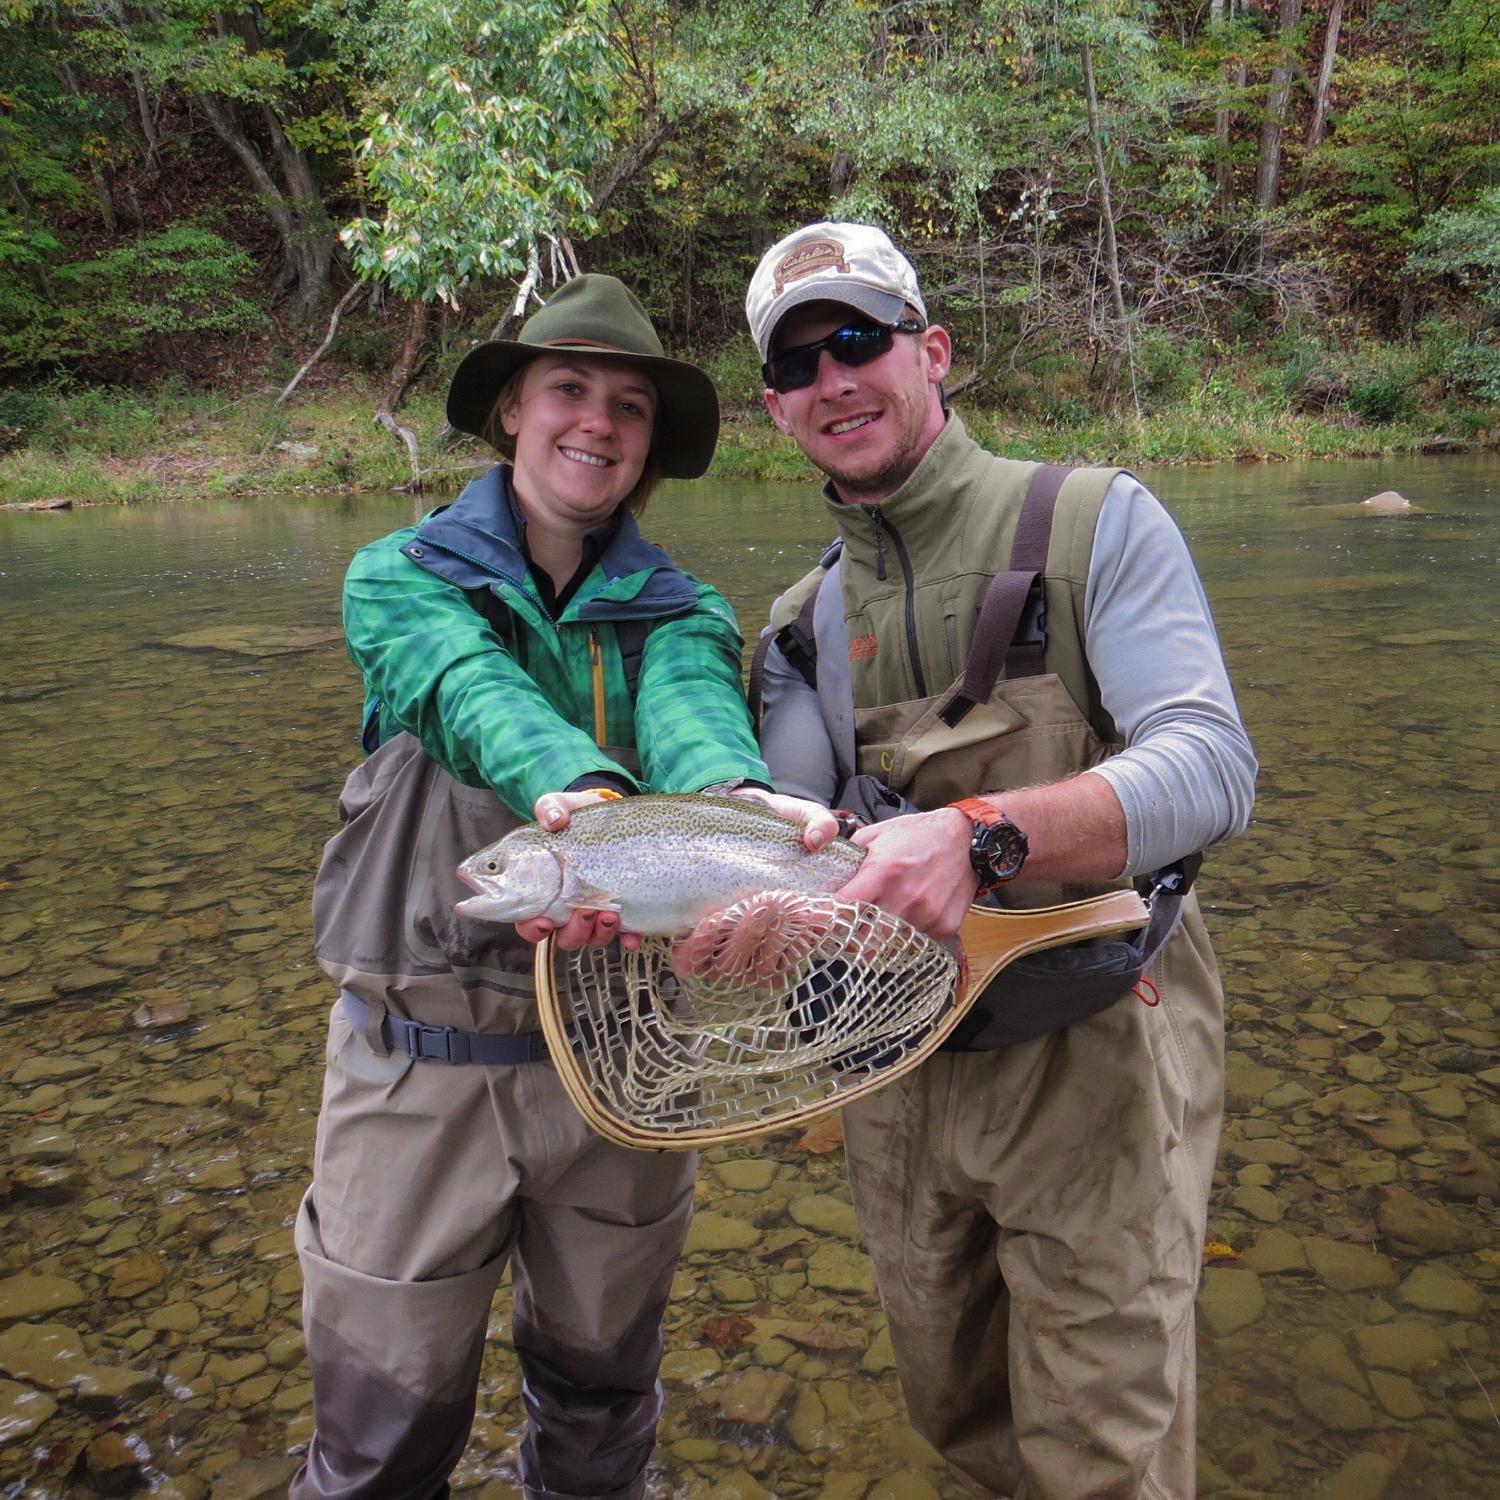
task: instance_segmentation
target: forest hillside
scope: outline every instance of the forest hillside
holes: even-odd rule
[[[0,499],[69,491],[120,499],[178,486],[446,482],[476,458],[442,432],[441,387],[464,348],[503,330],[577,269],[613,271],[639,289],[672,348],[703,358],[719,381],[731,420],[718,472],[768,474],[799,469],[756,412],[760,381],[740,309],[757,255],[790,226],[824,216],[878,221],[912,251],[937,316],[956,333],[961,398],[995,447],[1050,456],[1155,461],[1466,445],[1491,438],[1500,408],[1500,6],[1493,0],[1086,0],[573,0],[159,0],[0,0]]]

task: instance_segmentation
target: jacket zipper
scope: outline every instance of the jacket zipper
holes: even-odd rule
[[[588,634],[594,736],[596,744],[602,748],[608,744],[607,727],[607,701],[603,669],[602,650],[597,628],[590,626]]]
[[[883,540],[888,536],[902,569],[904,584],[904,612],[908,650],[913,672],[917,698],[926,698],[928,693],[919,653],[914,600],[914,578],[909,556],[898,531],[883,519],[878,506],[866,506],[874,524],[877,546],[876,580],[884,581],[886,577]]]

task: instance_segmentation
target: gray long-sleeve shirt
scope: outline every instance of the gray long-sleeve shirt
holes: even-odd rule
[[[1123,473],[1113,480],[1100,510],[1085,596],[1085,651],[1105,708],[1123,736],[1126,749],[1091,771],[1110,781],[1124,809],[1128,842],[1126,875],[1148,873],[1243,830],[1251,814],[1257,763],[1235,702],[1206,597],[1184,539],[1162,504],[1133,476]],[[841,607],[833,607],[839,596],[835,572],[820,591],[816,622],[819,652],[818,688],[812,689],[773,643],[765,663],[762,750],[780,791],[830,804],[853,759],[852,695],[847,674],[847,644]]]

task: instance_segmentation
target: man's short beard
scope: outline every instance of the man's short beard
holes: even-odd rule
[[[921,458],[903,453],[876,473],[853,478],[843,477],[835,470],[820,464],[818,466],[842,498],[852,503],[859,503],[860,494],[878,493],[883,499],[896,491],[915,471]]]

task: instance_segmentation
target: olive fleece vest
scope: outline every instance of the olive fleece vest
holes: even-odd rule
[[[878,508],[827,502],[844,542],[840,567],[855,706],[862,709],[928,697],[945,689],[963,670],[984,596],[994,576],[1008,567],[1017,521],[1036,463],[992,457],[968,436],[959,416],[953,414],[911,478]],[[1046,672],[1056,675],[1102,741],[1115,744],[1119,736],[1103,708],[1084,654],[1083,631],[1087,579],[1099,509],[1118,468],[1079,468],[1068,476],[1056,504],[1045,573]],[[778,598],[770,619],[773,634],[793,622],[827,574],[819,565]]]

